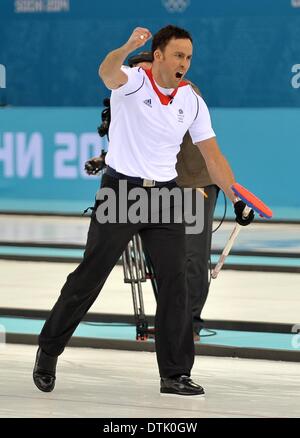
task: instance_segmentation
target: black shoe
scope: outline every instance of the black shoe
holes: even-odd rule
[[[35,364],[33,372],[33,378],[34,382],[38,389],[44,392],[50,392],[54,389],[56,376],[55,378],[57,359],[59,358],[46,354],[40,347],[37,352]]]
[[[184,375],[174,378],[161,378],[161,384],[160,391],[161,395],[173,395],[188,396],[192,396],[203,397],[205,394],[204,390],[201,386],[194,383],[190,377]]]

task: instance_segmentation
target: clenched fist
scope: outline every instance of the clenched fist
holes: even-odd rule
[[[148,29],[139,27],[134,30],[129,39],[125,45],[128,49],[130,52],[135,50],[141,47],[143,47],[148,40],[151,39],[152,35],[150,31]]]

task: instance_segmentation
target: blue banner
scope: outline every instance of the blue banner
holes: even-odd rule
[[[154,0],[148,1],[126,0],[112,0],[107,2],[95,0],[1,0],[0,5],[0,63],[6,71],[6,88],[0,86],[0,105],[23,106],[99,106],[108,93],[97,74],[99,65],[108,52],[122,45],[137,25],[147,27],[154,33],[163,26],[172,23],[188,29],[194,38],[194,54],[189,76],[201,89],[210,106],[219,107],[300,107],[300,40],[299,36],[300,22],[300,0],[225,0]],[[149,42],[145,48],[150,49]]]
[[[96,128],[100,123],[100,110],[96,108],[71,108],[67,109],[51,108],[0,109],[0,203],[12,199],[25,203],[31,200],[47,201],[54,200],[61,201],[61,210],[65,211],[64,202],[84,200],[83,206],[90,205],[99,186],[99,178],[85,175],[84,164],[90,157],[99,155],[101,149],[107,147],[106,142],[97,135]],[[299,176],[300,150],[299,146],[300,130],[299,124],[300,116],[300,109],[213,109],[211,112],[214,130],[222,150],[234,170],[237,181],[251,190],[273,207],[300,207],[299,186]]]
[[[100,123],[100,110],[75,108],[71,109],[38,109],[28,108],[26,109],[12,109],[0,110],[0,198],[9,198],[24,200],[29,199],[54,200],[88,200],[93,198],[99,184],[99,178],[87,175],[84,170],[85,162],[92,157],[99,156],[101,149],[106,149],[106,142],[98,136],[96,128]]]
[[[214,17],[263,16],[267,17],[274,16],[294,16],[299,12],[300,4],[299,0],[251,0],[253,1],[229,0],[224,1],[216,0],[155,0],[147,1],[129,0],[125,1],[121,0],[112,0],[109,2],[102,2],[98,0],[89,0],[85,2],[81,0],[1,0],[0,9],[1,17],[6,18],[15,17],[20,17],[25,13],[31,19],[37,16],[49,16],[54,17],[58,15],[62,18],[124,18],[127,16],[136,19],[143,17],[156,17],[180,14],[185,18],[190,18],[195,17],[195,14],[201,17]]]

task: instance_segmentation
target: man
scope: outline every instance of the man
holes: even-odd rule
[[[107,188],[115,194],[116,206],[121,206],[123,197],[129,198],[130,191],[142,187],[150,195],[159,187],[169,192],[177,187],[175,180],[177,174],[175,169],[176,157],[185,132],[189,129],[193,141],[201,151],[213,180],[232,201],[237,201],[230,187],[235,181],[232,171],[219,149],[211,126],[209,114],[205,103],[182,79],[189,69],[193,49],[191,36],[185,30],[169,25],[155,35],[152,42],[153,62],[152,70],[124,69],[122,65],[129,54],[145,44],[152,36],[148,29],[136,28],[124,46],[109,53],[99,68],[99,75],[107,87],[112,90],[111,101],[112,121],[110,127],[110,145],[106,160],[108,167],[102,183],[102,191],[107,193]],[[44,326],[39,338],[39,347],[33,374],[34,382],[39,389],[46,392],[52,391],[55,384],[55,375],[57,359],[85,314],[96,299],[108,276],[133,234],[139,233],[154,265],[158,287],[158,297],[155,323],[156,331],[155,339],[157,359],[161,380],[160,393],[184,396],[204,396],[204,389],[192,381],[190,375],[194,360],[194,348],[191,312],[185,281],[185,226],[174,219],[165,222],[161,214],[158,222],[125,222],[120,220],[120,210],[116,211],[118,220],[101,223],[102,216],[97,214],[105,203],[100,196],[99,206],[92,216],[83,260],[74,272],[69,275],[58,300]],[[242,216],[245,205],[241,200],[235,203],[236,216],[240,222],[248,223]],[[176,209],[175,200],[168,208],[171,218]],[[123,191],[124,181],[127,188],[125,195]],[[132,204],[128,201],[127,214]]]
[[[219,190],[217,186],[213,184],[208,172],[205,162],[198,148],[195,147],[191,139],[189,132],[187,132],[180,147],[180,151],[177,157],[176,169],[178,176],[176,181],[179,186],[185,188],[193,188],[193,204],[195,204],[195,196],[202,196],[196,193],[196,188],[203,188],[205,194],[204,207],[204,230],[200,233],[190,234],[186,234],[186,278],[188,291],[190,295],[193,318],[194,341],[198,341],[200,332],[203,327],[203,322],[201,315],[203,309],[209,292],[208,264],[210,259],[212,232],[213,216]],[[143,51],[128,58],[128,65],[131,67],[140,67],[144,69],[151,69],[153,60],[151,51]],[[104,165],[104,155],[88,160],[87,173],[94,174]],[[197,94],[201,95],[199,90],[195,85],[189,82]]]

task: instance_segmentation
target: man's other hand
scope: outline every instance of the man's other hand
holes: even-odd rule
[[[245,218],[243,215],[244,210],[246,206],[246,204],[242,201],[240,200],[234,203],[234,209],[236,217],[236,221],[239,225],[244,226],[249,225],[254,219],[254,211],[251,209],[249,213]]]

